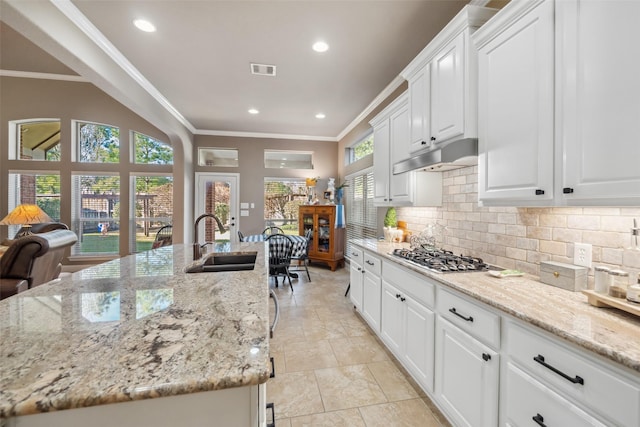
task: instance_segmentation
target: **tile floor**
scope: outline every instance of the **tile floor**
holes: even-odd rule
[[[363,321],[344,294],[349,281],[349,271],[346,267],[333,272],[322,266],[311,266],[310,271],[312,281],[308,281],[305,273],[299,273],[300,278],[294,281],[292,293],[288,285],[275,288],[281,308],[280,318],[269,349],[275,361],[276,377],[267,382],[267,399],[275,403],[276,427],[322,426],[341,427],[391,427],[396,426],[442,427],[450,425]],[[274,287],[272,279],[269,284]]]

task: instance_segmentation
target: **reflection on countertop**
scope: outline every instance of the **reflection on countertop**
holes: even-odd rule
[[[126,257],[93,267],[9,298],[0,303],[0,418],[55,410],[173,395],[263,383],[268,379],[268,277],[263,243],[240,243],[232,249],[258,251],[255,270],[196,275],[183,274],[183,268],[192,261],[191,245],[174,245]]]

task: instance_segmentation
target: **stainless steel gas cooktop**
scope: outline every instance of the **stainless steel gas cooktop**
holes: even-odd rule
[[[441,249],[429,247],[421,247],[413,249],[396,249],[390,254],[408,261],[433,272],[442,273],[489,271],[493,267],[483,262],[482,258],[453,254],[453,252]]]

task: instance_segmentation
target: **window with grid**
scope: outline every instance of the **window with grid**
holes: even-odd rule
[[[16,207],[21,204],[36,204],[55,222],[60,221],[60,175],[56,173],[48,173],[44,172],[38,173],[23,172],[17,173],[8,174],[8,212],[11,212]],[[13,237],[21,227],[20,225],[10,225],[8,232],[8,236]]]
[[[270,226],[277,226],[283,229],[286,234],[293,234],[298,235],[298,226],[299,206],[305,203],[306,197],[306,180],[303,178],[265,178],[264,183],[264,193],[265,197],[264,212],[265,227]]]
[[[118,175],[73,175],[72,176],[72,224],[70,228],[78,235],[78,241],[72,248],[72,255],[105,254],[119,255],[120,203],[120,180]]]
[[[152,244],[159,229],[166,225],[171,225],[173,213],[173,176],[152,176],[146,175],[132,177],[132,183],[135,189],[135,202],[132,208],[136,211],[131,215],[132,220],[130,247],[136,252],[140,252],[148,250],[152,248]]]
[[[348,240],[357,239],[376,238],[377,228],[377,210],[374,205],[373,200],[374,196],[373,191],[374,180],[372,167],[352,175],[346,177],[347,184],[345,197],[346,209],[347,257],[351,252],[351,245]]]

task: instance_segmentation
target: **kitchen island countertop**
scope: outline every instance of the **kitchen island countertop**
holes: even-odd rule
[[[525,322],[536,326],[570,342],[640,373],[640,318],[616,309],[594,307],[589,304],[586,296],[580,292],[573,292],[544,284],[534,275],[525,275],[521,277],[499,278],[494,277],[485,272],[455,273],[451,274],[433,273],[391,254],[394,248],[409,247],[407,243],[389,243],[372,240],[352,240],[355,244],[434,280],[450,288],[460,292]]]
[[[239,243],[230,249],[258,251],[254,271],[185,274],[182,270],[192,262],[192,245],[174,245],[125,257],[81,271],[67,277],[0,301],[0,418],[144,399],[261,384],[267,381],[270,372],[269,347],[268,275],[264,243]]]

